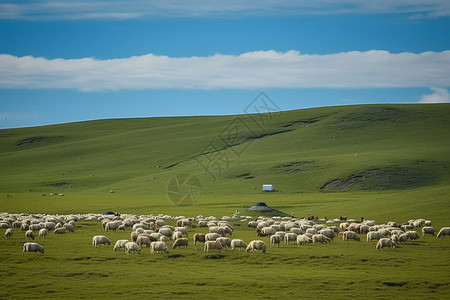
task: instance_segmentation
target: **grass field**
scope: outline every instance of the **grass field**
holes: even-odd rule
[[[422,105],[371,105],[318,108],[252,116],[191,117],[102,120],[40,127],[0,130],[0,211],[11,213],[45,213],[60,214],[101,213],[108,210],[134,214],[163,214],[191,216],[231,216],[237,208],[243,214],[256,202],[263,202],[289,215],[293,211],[296,217],[311,215],[332,218],[340,217],[373,219],[379,224],[390,221],[405,222],[411,219],[423,218],[431,220],[436,229],[450,225],[450,171],[450,104]],[[299,246],[289,245],[269,249],[266,254],[229,252],[207,254],[191,245],[186,249],[175,249],[168,255],[151,255],[148,250],[138,256],[112,252],[112,247],[91,247],[92,236],[103,233],[100,222],[80,221],[76,233],[39,240],[46,250],[45,254],[21,256],[24,234],[16,230],[11,239],[0,238],[0,259],[2,283],[0,298],[112,298],[156,296],[163,298],[237,297],[252,298],[268,298],[313,296],[319,298],[409,298],[446,299],[450,291],[450,239],[426,236],[395,249],[375,250],[375,243],[335,241],[331,244]],[[182,201],[168,197],[174,177],[192,174],[202,197],[190,197],[190,186],[179,184],[177,193],[188,196]],[[237,227],[233,238],[241,238],[248,242],[257,236],[244,223]],[[261,184],[275,184],[278,192],[262,193]],[[111,241],[129,237],[129,232],[110,233]],[[201,230],[192,228],[190,234]]]

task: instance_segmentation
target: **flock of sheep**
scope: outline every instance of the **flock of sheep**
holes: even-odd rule
[[[429,234],[434,236],[435,230],[431,225],[431,221],[423,219],[411,220],[402,224],[391,222],[384,224],[376,224],[371,219],[360,222],[353,220],[343,221],[339,219],[314,221],[287,217],[274,217],[270,218],[260,217],[253,221],[251,217],[242,216],[224,217],[220,218],[198,216],[194,218],[176,217],[165,215],[149,215],[141,216],[131,215],[111,216],[95,214],[75,215],[37,215],[0,213],[0,229],[6,229],[4,237],[9,238],[13,235],[13,229],[22,230],[27,240],[34,240],[36,231],[39,238],[45,238],[51,230],[54,234],[62,234],[75,231],[76,223],[79,219],[101,221],[103,229],[109,235],[111,231],[124,230],[131,230],[130,240],[121,239],[116,241],[113,250],[117,251],[124,249],[126,253],[141,253],[143,247],[148,248],[151,253],[169,253],[169,248],[165,242],[172,241],[172,249],[180,247],[188,247],[188,229],[196,227],[205,233],[195,233],[192,238],[193,244],[203,243],[205,252],[214,251],[244,249],[248,252],[260,251],[265,254],[268,244],[262,239],[267,238],[271,247],[279,246],[281,242],[288,244],[304,245],[310,243],[330,243],[337,236],[345,241],[353,240],[360,241],[360,235],[365,234],[367,242],[377,241],[376,249],[381,250],[385,247],[396,248],[399,243],[404,243],[408,240],[414,240],[421,238],[415,228],[421,228],[422,235]],[[260,239],[253,240],[247,244],[241,239],[231,239],[236,226],[242,223],[247,223],[248,227],[253,228]],[[22,254],[45,252],[42,246],[34,242],[27,242],[23,245]],[[104,235],[99,234],[92,238],[92,244],[95,248],[99,245],[112,245],[111,240]],[[439,238],[450,234],[450,227],[443,227],[436,236]],[[175,220],[176,226],[166,225],[167,220]],[[229,221],[241,223],[231,225]]]

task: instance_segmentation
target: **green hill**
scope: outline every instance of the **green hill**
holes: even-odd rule
[[[450,104],[407,105],[368,105],[318,108],[283,112],[275,114],[224,116],[124,119],[102,120],[38,127],[0,130],[0,195],[3,211],[16,212],[82,212],[112,210],[137,213],[218,214],[232,214],[236,208],[241,210],[261,200],[273,207],[289,214],[292,210],[298,215],[315,214],[333,217],[344,215],[388,218],[396,214],[404,218],[428,217],[445,220],[445,213],[449,211],[450,121]],[[263,193],[260,186],[267,183],[274,184],[278,192]],[[180,184],[189,178],[190,186]],[[50,196],[51,192],[65,196]]]

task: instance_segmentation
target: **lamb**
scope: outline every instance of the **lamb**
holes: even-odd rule
[[[231,240],[227,237],[220,237],[216,239],[216,242],[222,244],[220,245],[224,248],[231,248]]]
[[[141,250],[141,249],[137,243],[133,242],[127,242],[125,245],[125,251],[127,254],[132,253],[136,253],[140,254]]]
[[[27,240],[31,239],[34,240],[34,238],[33,231],[31,230],[27,230],[25,234],[25,236]]]
[[[331,242],[331,239],[322,234],[314,234],[312,240],[313,243],[327,243]]]
[[[97,245],[104,245],[106,244],[111,245],[111,241],[105,236],[101,235],[96,235],[98,236],[94,236],[92,240],[92,245],[95,247],[97,247]]]
[[[43,228],[39,230],[39,238],[45,238],[47,236],[48,232],[48,230],[44,228]]]
[[[236,249],[234,248],[239,248],[239,252],[241,249],[242,248],[247,248],[247,245],[243,240],[239,239],[233,239],[231,242],[231,249],[234,250]]]
[[[419,234],[415,231],[407,231],[406,234],[407,235],[409,239],[414,240],[418,239],[420,238]]]
[[[204,248],[204,252],[208,252],[212,249],[215,249],[220,251],[222,249],[222,245],[219,243],[215,241],[206,241],[205,244]]]
[[[205,237],[205,241],[217,241],[215,240],[221,236],[217,233],[207,233]]]
[[[423,227],[422,230],[422,235],[429,234],[434,236],[435,229],[434,228],[430,226],[425,226],[427,227]]]
[[[370,242],[374,240],[378,240],[382,238],[384,238],[386,237],[379,232],[377,231],[371,231],[367,233],[367,242]]]
[[[313,242],[312,241],[312,239],[305,234],[301,235],[298,235],[297,238],[297,245],[301,245],[309,243]]]
[[[149,247],[150,249],[150,240],[148,236],[144,235],[139,235],[136,240],[136,244],[140,246],[142,249],[143,245],[146,245],[148,249]]]
[[[276,243],[279,247],[282,238],[280,237],[282,236],[277,235],[273,235],[271,236],[270,237],[270,246],[274,247]]]
[[[445,227],[441,229],[437,235],[438,238],[443,237],[447,235],[449,235],[450,237],[450,227]]]
[[[37,243],[34,243],[28,242],[23,245],[23,249],[22,256],[25,252],[28,255],[29,252],[35,252],[33,253],[39,252],[43,253],[45,252],[43,247]]]
[[[266,246],[265,242],[264,242],[260,240],[252,240],[248,245],[246,249],[246,252],[250,252],[261,251],[264,253],[266,252]]]
[[[10,238],[12,236],[13,232],[11,228],[8,228],[5,232],[5,236],[6,238]]]
[[[122,248],[125,248],[126,243],[130,242],[127,240],[118,240],[115,244],[114,249],[113,247],[113,251],[118,251]]]
[[[295,243],[297,239],[297,235],[294,233],[286,233],[285,237],[284,238],[285,243],[288,244],[289,244],[290,241],[293,241]]]
[[[164,253],[169,253],[168,247],[167,246],[164,242],[160,241],[155,241],[157,242],[152,242],[150,246],[150,250],[152,254],[157,253],[166,252]]]
[[[175,247],[179,247],[183,246],[187,248],[188,246],[188,239],[186,238],[180,238],[176,239],[172,246],[173,249],[177,248]]]
[[[343,236],[343,240],[346,241],[351,240],[360,241],[360,239],[358,235],[357,236],[356,232],[350,231],[346,231],[348,232],[344,232]]]
[[[397,247],[397,244],[389,238],[383,238],[379,240],[376,246],[376,249],[379,250],[383,250],[384,247],[395,248]]]
[[[195,235],[194,233],[193,240],[195,246],[197,242],[203,242],[204,244],[205,240],[205,234],[196,233]]]

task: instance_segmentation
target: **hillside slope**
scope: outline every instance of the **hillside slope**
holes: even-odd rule
[[[153,118],[103,120],[28,128],[0,130],[0,197],[4,198],[8,194],[22,200],[22,206],[29,205],[27,198],[57,204],[56,200],[47,200],[49,193],[65,193],[65,202],[94,197],[99,201],[131,199],[163,199],[167,203],[167,191],[171,189],[175,174],[180,181],[193,176],[204,197],[249,196],[251,200],[268,196],[260,191],[262,184],[273,183],[279,192],[272,196],[306,194],[327,197],[348,197],[360,193],[398,192],[434,188],[446,190],[449,178],[450,154],[450,104],[415,105],[368,105],[318,108],[283,112],[273,115]],[[10,199],[5,203],[7,208],[14,209],[18,203]],[[160,205],[162,201],[151,200],[147,205]]]

